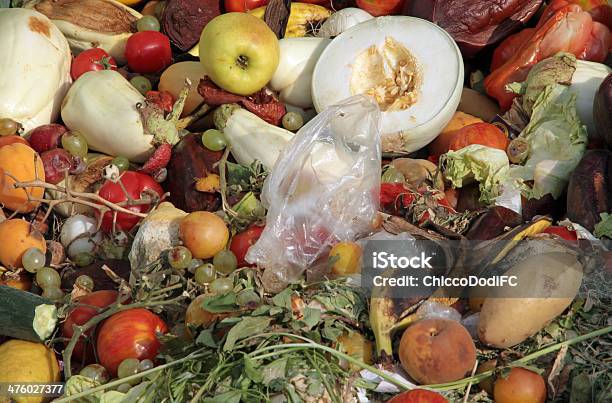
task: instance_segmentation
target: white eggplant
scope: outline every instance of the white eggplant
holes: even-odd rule
[[[422,19],[405,16],[389,16],[375,18],[354,26],[336,37],[322,53],[315,67],[312,80],[312,95],[315,108],[319,112],[353,95],[366,94],[377,102],[382,112],[382,146],[384,152],[410,153],[419,150],[435,139],[452,117],[458,106],[462,92],[464,73],[463,60],[458,47],[450,35],[438,26]]]
[[[66,96],[62,105],[61,116],[67,127],[80,132],[86,139],[90,149],[114,156],[123,156],[132,161],[141,163],[145,161],[154,150],[153,141],[153,136],[145,133],[141,114],[137,109],[136,105],[144,102],[144,97],[118,72],[110,70],[103,70],[84,73],[73,85]]]
[[[577,94],[576,106],[579,117],[582,123],[587,126],[589,135],[596,136],[596,130],[593,113],[593,108],[594,98],[602,82],[612,71],[612,69],[604,64],[580,60],[576,60],[576,69],[572,77],[571,89]]]
[[[125,64],[125,46],[132,33],[133,24],[143,16],[134,9],[114,0],[92,0],[80,1],[58,0],[32,0],[27,3],[26,7],[32,8],[46,15],[61,31],[65,35],[72,50],[76,54],[94,47],[99,47],[105,50],[120,64]]]
[[[316,33],[316,37],[327,38],[331,38],[340,35],[341,33],[358,24],[374,18],[371,14],[361,9],[350,7],[335,12],[323,23],[321,27]]]
[[[293,137],[294,133],[268,123],[249,111],[237,108],[233,110],[225,123],[223,131],[226,138],[231,145],[231,153],[239,164],[245,165],[249,165],[258,159],[267,170],[272,169],[276,161],[283,150]]]
[[[280,47],[280,54],[279,65],[269,84],[271,89],[280,93],[279,97],[281,101],[303,109],[307,109],[313,107],[311,92],[311,84],[313,71],[319,57],[331,40],[323,38],[305,37],[301,38],[284,38],[279,41]]]
[[[57,27],[44,15],[35,11],[19,8],[0,8],[0,47],[2,54],[0,61],[0,118],[10,118],[21,123],[27,131],[44,124],[52,123],[57,117],[61,102],[71,82],[70,75],[71,54],[67,41]]]

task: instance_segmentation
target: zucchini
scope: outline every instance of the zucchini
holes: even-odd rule
[[[56,307],[53,302],[38,295],[7,286],[0,285],[0,335],[25,340],[36,342],[40,342],[46,339],[53,333],[58,321]]]

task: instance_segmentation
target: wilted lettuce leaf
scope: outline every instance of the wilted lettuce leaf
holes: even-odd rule
[[[99,383],[82,375],[74,375],[66,381],[64,397],[72,396],[101,385]],[[117,391],[98,391],[86,396],[82,396],[74,400],[83,403],[119,403],[123,401],[125,394]]]
[[[606,237],[612,240],[612,214],[604,213],[600,213],[601,221],[595,225],[594,231],[594,235],[600,238]]]
[[[450,181],[454,187],[460,188],[470,183],[475,180],[479,183],[480,195],[480,201],[487,204],[491,204],[496,197],[501,193],[500,185],[507,178],[509,169],[509,161],[505,152],[501,150],[481,145],[474,144],[456,151],[450,151],[445,154],[444,159],[445,169],[444,173],[446,178]]]
[[[512,166],[510,170],[510,176],[519,182],[524,197],[539,199],[549,192],[555,199],[560,196],[567,184],[571,173],[575,168],[584,154],[587,141],[587,133],[585,128],[578,117],[576,107],[576,96],[568,87],[558,84],[554,84],[545,88],[535,102],[530,122],[519,136],[529,143],[529,156],[524,166]],[[533,180],[533,184],[527,183]]]

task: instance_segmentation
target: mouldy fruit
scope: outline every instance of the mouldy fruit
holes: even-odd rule
[[[572,174],[570,178],[567,194],[567,216],[570,220],[579,224],[591,231],[593,231],[596,224],[601,220],[600,213],[608,212],[612,211],[612,152],[604,150],[589,150],[584,156]]]
[[[403,334],[400,342],[399,355],[402,366],[411,377],[421,384],[433,384],[451,382],[462,378],[472,370],[476,361],[476,351],[474,343],[468,331],[457,321],[446,319],[424,319],[409,327]]]
[[[169,0],[166,4],[162,18],[162,25],[164,32],[170,39],[172,43],[182,51],[187,51],[199,42],[200,34],[207,23],[217,16],[221,14],[220,4],[220,0]]]

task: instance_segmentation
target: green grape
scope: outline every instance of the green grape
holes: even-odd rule
[[[142,95],[146,95],[146,93],[152,90],[152,85],[150,80],[143,76],[138,75],[133,77],[130,81],[130,82]]]
[[[233,288],[233,283],[232,279],[228,278],[218,278],[216,279],[210,283],[210,291],[214,294],[224,294],[232,290]]]
[[[159,31],[160,29],[160,24],[158,20],[155,16],[150,15],[146,15],[137,21],[137,29],[139,32],[148,31]]]
[[[86,140],[82,134],[76,131],[70,131],[61,136],[61,141],[62,147],[71,154],[83,158],[87,157],[88,149],[88,145]]]
[[[282,124],[284,128],[290,131],[296,131],[300,129],[304,125],[304,121],[302,115],[296,112],[287,112],[282,119]]]
[[[237,259],[233,252],[229,250],[222,250],[216,254],[213,258],[213,264],[216,270],[221,273],[226,275],[232,273],[237,267]]]
[[[204,146],[208,149],[212,151],[218,151],[222,150],[227,146],[227,142],[225,136],[221,131],[214,129],[209,129],[204,132],[202,136],[202,142]]]
[[[130,383],[124,383],[120,385],[119,385],[116,390],[121,393],[127,393],[130,391],[131,387]]]
[[[126,157],[118,156],[111,161],[111,164],[116,165],[120,172],[123,172],[128,170],[130,166],[130,162],[129,161]]]
[[[202,285],[210,283],[216,279],[216,273],[215,268],[212,264],[208,263],[209,264],[204,264],[196,268],[194,278],[198,284]]]
[[[155,366],[152,360],[148,359],[146,359],[139,362],[139,372],[142,372],[150,369],[154,367]]]
[[[117,374],[120,379],[126,378],[126,377],[137,374],[139,371],[139,367],[140,361],[135,358],[125,358],[119,365],[117,369]],[[132,385],[137,385],[140,381],[140,379],[134,379],[127,382]]]
[[[260,298],[258,294],[254,290],[250,289],[246,289],[239,292],[236,297],[236,302],[239,306],[256,305],[260,304]]]
[[[55,269],[48,267],[43,267],[37,271],[36,276],[36,281],[42,289],[53,288],[59,288],[61,284],[61,279],[59,273]]]
[[[30,248],[22,255],[22,264],[25,270],[31,273],[36,273],[39,269],[43,267],[45,263],[45,256],[41,250],[37,248]]]
[[[90,276],[86,275],[81,275],[76,278],[75,283],[76,284],[80,287],[84,288],[88,290],[93,290],[94,286],[94,281]]]
[[[43,290],[42,297],[54,301],[60,300],[64,296],[64,292],[60,289],[57,287],[48,287]]]
[[[3,136],[16,135],[21,128],[21,124],[11,119],[7,118],[3,118],[1,119],[0,120],[0,137]]]
[[[174,269],[184,269],[188,267],[192,259],[192,255],[191,251],[187,248],[183,246],[177,246],[172,249],[168,254],[168,261]]]
[[[79,373],[79,375],[84,376],[100,383],[101,384],[106,384],[109,380],[109,374],[103,366],[99,364],[91,364],[84,367]]]
[[[94,260],[94,256],[90,253],[84,252],[80,253],[79,253],[72,259],[75,264],[80,267],[84,267],[88,266],[92,264]]]

